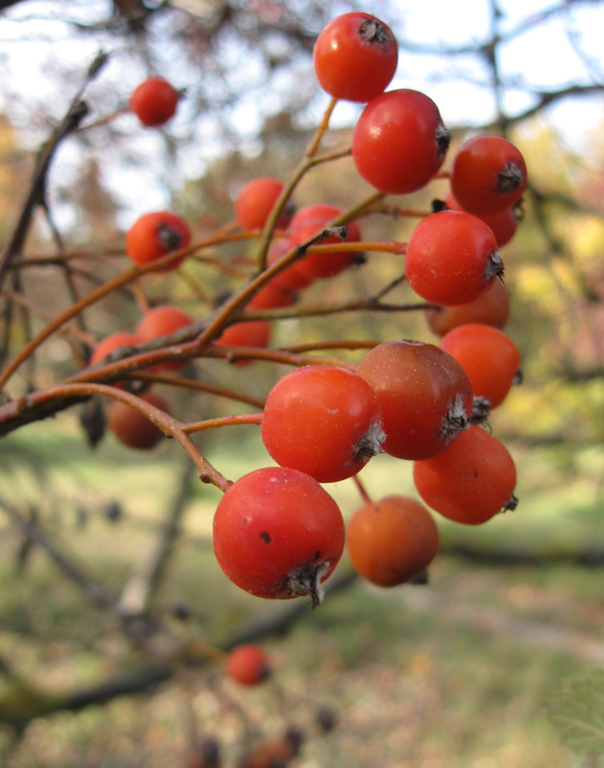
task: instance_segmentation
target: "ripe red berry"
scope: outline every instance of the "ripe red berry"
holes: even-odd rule
[[[342,209],[336,206],[320,204],[300,210],[293,219],[290,228],[292,236],[288,244],[289,249],[299,246],[308,241],[323,230],[328,227],[330,222],[342,214]],[[348,267],[355,260],[354,252],[338,252],[334,251],[306,256],[294,264],[293,270],[311,282],[316,279],[333,277]],[[361,238],[360,228],[356,222],[350,222],[346,227],[346,233],[345,242],[358,242]],[[321,240],[320,245],[343,242],[341,238],[334,235]]]
[[[442,454],[433,458],[414,462],[413,475],[416,488],[427,505],[448,519],[465,524],[476,525],[486,522],[502,509],[513,509],[517,503],[513,494],[516,484],[516,469],[512,458],[504,445],[489,433],[476,426],[471,426]]]
[[[367,102],[382,93],[390,83],[395,73],[398,60],[398,46],[393,34],[389,27],[372,15],[358,12],[350,12],[337,17],[328,23],[316,40],[313,55],[313,62],[317,78],[322,88],[333,97],[356,102]]]
[[[301,273],[294,265],[287,268],[278,274],[271,282],[285,289],[294,293],[306,287],[312,283],[312,278]],[[275,240],[269,250],[267,261],[267,266],[271,266],[277,262],[291,250],[288,240]]]
[[[348,522],[346,533],[346,547],[353,567],[362,577],[380,586],[389,587],[404,583],[428,567],[438,552],[439,546],[438,529],[429,513],[423,505],[413,499],[401,496],[388,496],[378,501],[367,504],[356,511]]]
[[[290,599],[302,595],[310,595],[316,604],[322,600],[321,583],[332,573],[341,556],[344,544],[344,522],[336,502],[312,477],[294,469],[269,467],[251,472],[230,486],[219,503],[215,513],[213,527],[214,551],[219,564],[229,579],[242,589],[258,597],[277,599]]]
[[[126,253],[135,265],[142,266],[159,259],[171,252],[188,247],[191,237],[191,231],[186,221],[176,214],[168,211],[145,213],[132,225],[126,236]],[[181,257],[160,271],[168,271],[176,268],[185,257]]]
[[[281,308],[291,306],[296,303],[297,297],[297,293],[272,279],[257,292],[247,304],[247,309],[254,310]]]
[[[472,302],[452,307],[431,308],[426,310],[426,317],[431,330],[441,337],[454,328],[469,323],[480,323],[502,329],[507,323],[510,312],[510,298],[504,283],[499,279],[494,279],[489,288]]]
[[[326,223],[338,216],[342,213],[342,209],[330,204],[319,203],[301,207],[294,215],[289,226],[289,232],[294,235],[300,228],[313,225],[317,232],[324,227]]]
[[[243,644],[235,647],[228,653],[225,664],[225,670],[227,675],[235,681],[243,685],[254,686],[264,681],[271,675],[271,666],[268,656],[262,648],[254,644]]]
[[[452,357],[436,346],[416,341],[398,340],[380,344],[368,353],[357,369],[357,374],[367,381],[376,393],[380,404],[383,429],[386,435],[382,448],[385,452],[402,459],[428,458],[446,450],[463,430],[467,429],[473,406],[472,384],[462,366]]]
[[[261,349],[267,347],[272,332],[269,321],[259,320],[234,323],[226,327],[214,341],[214,344],[221,346],[246,347]],[[241,358],[235,364],[242,366],[249,364],[252,360]]]
[[[136,328],[136,336],[143,342],[148,342],[160,337],[172,334],[181,329],[187,327],[193,323],[193,319],[186,313],[176,307],[168,305],[161,305],[149,310],[141,320]]]
[[[132,93],[130,99],[130,108],[144,125],[151,127],[163,125],[175,114],[180,94],[165,79],[158,77],[151,77],[140,84]]]
[[[239,193],[235,202],[235,210],[238,221],[244,229],[261,229],[267,221],[269,215],[284,187],[283,182],[277,179],[269,177],[259,177],[246,184]],[[281,228],[287,228],[288,214],[284,211],[277,225]]]
[[[527,185],[527,172],[526,165],[521,153],[511,142],[501,136],[481,135],[464,142],[456,154],[452,164],[450,180],[452,193],[465,211],[479,216],[496,214],[512,207],[519,201]]]
[[[163,432],[143,414],[122,402],[116,401],[110,407],[107,421],[108,427],[122,443],[130,447],[142,450],[150,450],[164,437]],[[165,398],[152,391],[148,391],[140,395],[140,399],[169,414],[169,406]]]
[[[263,414],[261,433],[263,442],[272,458],[280,465],[303,471],[322,483],[339,481],[357,474],[373,455],[379,453],[384,436],[382,431],[378,400],[372,388],[363,379],[347,369],[328,366],[310,365],[292,371],[281,378],[268,395]]]
[[[499,249],[507,244],[513,237],[517,229],[520,219],[516,212],[515,208],[507,208],[497,214],[477,216],[490,228],[494,235]],[[448,209],[452,210],[463,211],[463,207],[456,200],[450,190],[445,197],[445,202]]]
[[[90,360],[90,366],[94,366],[119,348],[128,347],[133,347],[140,343],[138,337],[132,333],[124,332],[116,332],[105,338],[95,347]]]
[[[162,305],[149,310],[141,320],[136,328],[136,335],[141,343],[146,343],[164,336],[170,335],[192,324],[193,320],[190,316],[176,307],[168,305]],[[153,367],[154,370],[176,370],[182,367],[186,362],[185,360],[176,360],[172,362],[161,363]]]
[[[90,361],[90,366],[94,366],[102,361],[109,355],[121,348],[135,347],[141,342],[136,335],[126,332],[116,332],[102,340],[94,349]],[[124,384],[117,382],[113,382],[113,385],[123,389]]]
[[[352,144],[352,155],[358,173],[379,191],[389,194],[404,194],[416,191],[425,186],[439,170],[444,160],[449,144],[449,133],[444,126],[438,108],[428,96],[417,91],[404,89],[384,93],[368,103],[354,128]]]
[[[519,371],[520,363],[520,354],[514,342],[500,330],[487,325],[477,324],[466,324],[453,329],[440,340],[440,347],[458,360],[467,372],[473,387],[474,396],[488,398],[491,409],[501,404],[507,395]]]
[[[414,291],[427,301],[446,306],[465,304],[476,299],[487,290],[495,277],[503,274],[503,264],[499,256],[494,235],[487,225],[476,217],[464,212],[444,210],[426,217],[416,227],[408,243],[405,261],[405,271],[408,282]]]

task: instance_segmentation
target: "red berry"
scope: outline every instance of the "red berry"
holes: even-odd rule
[[[243,644],[235,647],[228,653],[225,664],[225,669],[226,673],[230,678],[243,685],[254,686],[264,681],[271,675],[271,666],[268,656],[262,648],[254,644]]]
[[[324,229],[329,227],[330,222],[342,214],[342,209],[335,206],[321,204],[302,209],[292,220],[290,228],[292,235],[288,245],[289,250],[308,241]],[[306,256],[294,264],[294,271],[310,281],[315,279],[332,277],[340,273],[353,262],[355,257],[353,252],[338,252],[334,251]],[[361,238],[360,228],[356,222],[350,222],[346,227],[346,235],[345,242],[358,242]],[[334,235],[323,240],[317,245],[323,245],[342,242],[342,239]]]
[[[290,234],[295,234],[299,229],[313,224],[317,233],[328,222],[338,216],[342,213],[342,209],[330,204],[319,203],[302,207],[296,212],[291,221],[289,227]]]
[[[396,70],[398,59],[398,46],[393,34],[389,27],[372,15],[355,11],[341,15],[329,22],[317,38],[313,54],[313,62],[317,78],[322,88],[333,97],[356,102],[367,102],[382,93],[392,80]]]
[[[503,509],[513,509],[516,503],[513,493],[516,483],[516,472],[513,460],[504,445],[489,433],[472,425],[469,430],[460,435],[447,451],[436,457],[414,463],[413,474],[415,486],[425,503],[446,518],[463,524],[476,525],[486,522]]]
[[[226,327],[214,341],[214,344],[221,346],[245,347],[256,348],[266,348],[270,339],[271,330],[270,323],[262,320],[235,323]],[[237,365],[242,366],[249,364],[251,360],[242,358],[237,361]]]
[[[346,533],[346,547],[354,569],[366,579],[381,586],[388,587],[404,583],[427,567],[438,553],[439,545],[438,529],[429,513],[421,503],[403,496],[389,496],[378,501],[367,504],[355,512],[348,523]]]
[[[262,229],[269,215],[284,187],[283,182],[277,179],[268,177],[260,177],[251,181],[242,188],[235,201],[235,209],[237,218],[242,227],[246,229]],[[279,228],[285,228],[287,224],[287,214],[283,213],[278,223]]]
[[[306,287],[312,283],[312,278],[301,273],[294,265],[285,269],[270,282],[294,293]],[[279,240],[273,242],[269,251],[267,262],[267,266],[271,266],[277,262],[291,250],[288,240]]]
[[[119,348],[128,347],[133,347],[140,343],[138,337],[132,333],[124,332],[116,332],[105,338],[95,347],[90,360],[90,366],[94,366]]]
[[[257,310],[279,308],[291,306],[297,302],[297,293],[281,284],[278,284],[275,280],[271,280],[258,291],[247,304],[247,308],[251,310]]]
[[[187,223],[178,215],[168,211],[145,213],[132,225],[126,236],[126,253],[135,265],[142,266],[159,259],[172,252],[188,246],[191,239],[191,231]],[[168,271],[174,269],[186,258],[184,256],[165,267],[160,271]]]
[[[130,447],[142,450],[150,450],[164,437],[163,432],[145,416],[125,403],[117,401],[111,405],[108,416],[108,427],[122,443]],[[165,398],[150,390],[140,395],[140,399],[169,414],[169,406]]]
[[[520,354],[514,342],[500,330],[487,325],[475,324],[466,324],[453,329],[441,339],[439,346],[460,362],[468,374],[475,396],[489,399],[490,408],[494,408],[501,404],[511,388],[520,366]]]
[[[383,436],[378,400],[372,388],[361,378],[347,369],[328,366],[311,365],[294,370],[280,379],[268,395],[263,416],[261,433],[264,444],[271,456],[278,464],[305,472],[320,482],[334,482],[356,475],[374,454],[379,453]]]
[[[143,342],[148,342],[160,337],[172,334],[181,329],[187,327],[193,323],[193,319],[186,313],[176,307],[168,305],[161,305],[149,310],[140,321],[136,329],[136,336]]]
[[[158,126],[164,124],[175,114],[180,94],[165,79],[158,77],[151,77],[139,85],[132,93],[130,99],[130,108],[145,126]]]
[[[446,306],[465,304],[476,299],[487,290],[495,277],[503,274],[503,265],[499,256],[494,235],[487,225],[475,216],[462,212],[445,210],[426,217],[416,227],[408,243],[405,262],[405,273],[410,286],[419,295],[428,301]]]
[[[215,555],[222,569],[229,579],[242,589],[258,597],[277,599],[289,599],[302,595],[310,595],[316,604],[322,599],[321,583],[331,574],[340,559],[344,544],[344,522],[338,506],[328,493],[310,476],[293,469],[269,467],[255,471],[243,477],[229,487],[217,507],[213,526]]]
[[[527,185],[527,169],[521,153],[511,142],[501,136],[481,135],[464,142],[456,154],[452,164],[450,180],[452,193],[465,211],[479,216],[496,214],[512,207],[519,201]]]
[[[502,329],[507,323],[510,312],[510,297],[501,279],[494,279],[489,288],[472,302],[452,307],[442,307],[435,309],[426,309],[426,316],[431,330],[441,337],[454,328],[469,323],[480,323]]]
[[[383,430],[387,436],[382,446],[385,452],[402,459],[428,458],[446,450],[468,425],[473,405],[472,385],[462,366],[452,357],[436,346],[416,341],[398,340],[380,344],[368,353],[357,369],[357,374],[367,381],[376,393],[380,404]]]
[[[424,94],[413,90],[397,90],[384,93],[368,103],[354,128],[352,144],[352,155],[358,173],[375,188],[387,194],[404,194],[416,191],[425,186],[439,170],[444,160],[449,143],[449,133],[444,127],[438,108],[430,98]]]
[[[294,729],[289,729],[285,736],[266,738],[260,741],[243,754],[236,764],[236,768],[286,768],[290,762],[299,752],[303,734]]]
[[[520,220],[516,212],[515,208],[507,208],[497,214],[477,216],[490,228],[494,235],[499,249],[507,244],[514,236]],[[463,207],[456,200],[450,190],[445,197],[445,202],[448,209],[452,210],[463,211]]]
[[[141,343],[146,343],[164,336],[170,335],[192,324],[194,320],[187,314],[174,306],[162,305],[149,310],[139,323],[136,329],[136,334]],[[153,367],[154,370],[177,370],[187,363],[184,359],[171,362],[161,363]]]

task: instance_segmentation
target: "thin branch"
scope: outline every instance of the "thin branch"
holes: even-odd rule
[[[241,402],[259,408],[261,411],[264,407],[264,400],[233,390],[228,389],[220,386],[181,377],[176,375],[164,373],[152,373],[140,371],[128,376],[128,379],[136,381],[136,380],[145,381],[152,383],[157,383],[206,392],[221,397]]]
[[[65,115],[60,123],[44,146],[38,158],[28,194],[20,216],[6,249],[0,261],[0,289],[3,283],[6,273],[14,260],[20,253],[30,228],[33,215],[37,207],[46,205],[46,186],[48,173],[55,154],[61,142],[77,128],[88,113],[88,107],[81,99],[83,92],[90,81],[95,78],[108,59],[105,53],[100,52],[95,58],[89,68],[83,83],[71,101]]]
[[[186,434],[191,434],[206,430],[219,428],[228,426],[245,425],[252,425],[259,426],[262,422],[262,414],[237,414],[230,416],[213,418],[198,422],[190,423],[184,425],[183,430]]]
[[[500,115],[498,119],[481,127],[482,131],[487,132],[499,129],[507,130],[510,126],[524,121],[543,111],[547,107],[564,99],[574,97],[579,97],[604,92],[604,84],[593,84],[589,85],[573,85],[566,88],[554,91],[531,91],[531,94],[535,96],[536,100],[533,106],[520,113],[511,116],[507,115]]]
[[[183,430],[185,425],[167,413],[127,391],[107,385],[87,382],[85,383],[63,383],[21,398],[8,404],[1,409],[6,414],[10,413],[17,418],[33,406],[34,412],[38,409],[42,411],[56,400],[63,402],[81,399],[87,399],[94,396],[103,396],[124,403],[144,416],[167,436],[178,441],[200,472],[200,480],[205,483],[211,483],[224,492],[231,483],[208,462],[197,447]]]

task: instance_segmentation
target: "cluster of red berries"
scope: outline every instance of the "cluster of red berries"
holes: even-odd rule
[[[509,298],[501,280],[503,264],[498,250],[512,238],[518,224],[517,209],[527,182],[526,166],[519,150],[502,136],[482,135],[469,139],[456,151],[449,174],[450,191],[416,227],[405,249],[405,275],[413,291],[435,306],[426,313],[431,328],[442,337],[439,345],[400,339],[379,344],[357,365],[306,365],[283,376],[268,394],[262,416],[261,438],[276,466],[257,470],[229,485],[216,510],[213,530],[215,555],[227,577],[254,596],[285,599],[307,594],[320,603],[323,583],[335,569],[346,544],[352,565],[362,576],[385,587],[401,583],[424,571],[438,552],[438,528],[423,503],[394,494],[366,504],[345,524],[339,507],[322,485],[356,477],[373,456],[382,452],[413,463],[414,487],[427,506],[452,521],[474,525],[484,523],[500,511],[515,507],[516,470],[508,450],[481,425],[490,409],[500,405],[519,375],[520,354],[503,329],[509,314]],[[383,194],[407,194],[423,188],[439,173],[449,149],[449,134],[433,101],[423,93],[407,89],[386,91],[397,67],[398,47],[390,28],[371,14],[352,12],[332,20],[318,37],[313,55],[318,82],[332,98],[366,103],[353,131],[352,156],[358,174]],[[288,262],[246,302],[248,311],[291,306],[310,282],[336,276],[359,259],[353,250],[307,254],[308,244],[346,241],[362,245],[361,231],[355,220],[336,233],[325,232],[344,212],[336,206],[316,203],[291,214],[286,186],[279,180],[262,176],[245,185],[234,203],[237,220],[243,230],[277,229],[266,263],[271,270],[287,254]],[[125,249],[135,265],[144,266],[190,246],[190,227],[177,214],[162,212],[143,215],[128,232]],[[132,337],[116,333],[96,349],[93,364],[121,345],[148,342],[193,322],[175,307],[158,307],[147,314]],[[242,321],[224,328],[216,343],[257,348],[269,345],[269,321]],[[135,92],[130,105],[146,125],[162,124],[170,110],[142,110],[143,97]],[[160,269],[175,269],[187,252],[161,263]],[[127,442],[125,438],[115,416],[109,424]]]
[[[268,395],[260,428],[265,447],[281,469],[267,468],[250,473],[227,489],[214,518],[214,545],[218,561],[229,578],[245,590],[259,596],[287,598],[306,593],[320,600],[322,583],[335,568],[346,542],[352,564],[363,577],[383,586],[399,584],[423,571],[436,555],[439,544],[437,527],[425,506],[411,498],[392,496],[368,503],[345,524],[331,497],[318,485],[356,476],[373,455],[382,452],[414,462],[413,475],[417,491],[427,505],[449,519],[468,524],[484,523],[501,510],[515,507],[516,467],[507,449],[491,434],[478,426],[488,409],[500,405],[517,377],[520,359],[514,343],[501,331],[509,312],[509,299],[500,280],[504,268],[497,249],[511,239],[519,221],[514,210],[526,185],[526,166],[517,148],[501,136],[479,136],[466,142],[456,154],[450,175],[451,191],[444,206],[418,224],[407,246],[405,268],[408,283],[423,299],[443,307],[430,315],[431,326],[444,336],[439,346],[403,339],[377,345],[357,367],[305,366],[282,377]],[[450,140],[435,104],[425,95],[408,89],[383,93],[397,69],[397,45],[389,28],[370,14],[350,13],[331,21],[319,36],[314,51],[315,70],[320,83],[332,97],[367,103],[353,131],[352,156],[359,174],[384,194],[404,194],[423,188],[441,169]],[[300,260],[279,275],[280,284],[293,290],[305,287],[301,275],[314,278],[335,275],[351,261],[333,266],[324,254]],[[290,224],[290,239],[282,247],[284,253],[308,240],[341,212],[333,207],[316,226]],[[349,227],[348,240],[361,241],[356,225]],[[273,202],[282,194],[275,184]],[[260,228],[267,217],[253,221]]]
[[[268,394],[260,430],[265,447],[281,468],[264,468],[248,474],[228,488],[214,516],[214,548],[219,563],[232,582],[256,596],[286,598],[309,593],[316,603],[321,600],[321,584],[333,571],[343,552],[345,537],[351,561],[361,575],[383,586],[399,584],[426,568],[438,551],[438,531],[425,507],[412,499],[392,496],[367,505],[350,519],[347,534],[340,510],[321,485],[355,476],[373,456],[381,452],[414,462],[414,484],[425,503],[445,517],[466,524],[482,524],[503,509],[515,507],[516,469],[508,451],[495,437],[472,422],[482,420],[483,399],[498,404],[504,383],[500,375],[482,377],[480,364],[475,378],[480,384],[481,399],[475,400],[472,379],[461,362],[442,348],[422,342],[399,340],[380,344],[369,352],[355,371],[339,367],[313,365],[299,368],[283,376]],[[464,335],[474,342],[473,329],[490,331],[509,341],[497,328],[467,325],[458,327],[462,337],[458,353],[464,359]],[[469,346],[468,361],[481,356],[479,333],[477,353]]]

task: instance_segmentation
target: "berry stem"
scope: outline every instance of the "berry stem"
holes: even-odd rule
[[[132,114],[130,108],[122,108],[93,122],[88,123],[85,125],[78,128],[77,133],[87,132],[91,129],[108,125],[116,119],[128,114]]]
[[[317,165],[350,156],[352,155],[352,150],[349,146],[349,148],[342,150],[335,151],[331,153],[321,155],[317,157],[313,157],[308,163],[309,167],[313,167]]]
[[[137,380],[174,386],[179,388],[183,388],[205,392],[225,398],[242,402],[262,410],[264,407],[264,400],[236,391],[219,386],[167,373],[152,373],[145,371],[139,371],[127,377],[130,380],[138,381]]]
[[[368,493],[364,485],[357,475],[352,478],[364,502],[368,504],[372,503],[372,499]]]
[[[314,157],[322,139],[329,126],[329,122],[334,109],[339,99],[332,97],[327,108],[324,113],[322,119],[310,144],[306,152],[305,157],[310,158]]]
[[[309,247],[305,250],[305,254],[308,255],[335,252],[353,252],[361,250],[365,251],[390,253],[397,255],[401,255],[405,253],[408,243],[392,241],[390,242],[345,242],[322,245],[314,245]]]
[[[305,365],[317,364],[351,368],[356,368],[353,364],[347,363],[339,358],[317,357],[313,355],[308,355],[293,353],[286,350],[278,350],[244,347],[231,347],[224,345],[211,345],[205,352],[205,356],[212,358],[219,358],[226,359],[232,362],[241,359],[269,361],[299,367]]]
[[[150,304],[140,284],[140,281],[136,280],[132,284],[132,292],[138,305],[141,312],[144,316],[150,309]]]
[[[258,271],[263,272],[266,267],[267,256],[271,240],[278,221],[285,206],[299,182],[310,169],[319,162],[336,159],[332,156],[328,156],[324,159],[318,159],[314,157],[322,138],[328,127],[330,118],[338,99],[332,98],[326,110],[304,157],[282,190],[274,205],[262,231],[257,254]],[[350,150],[345,153],[337,155],[342,157],[350,153]]]
[[[368,311],[377,312],[403,312],[422,311],[437,306],[429,303],[382,303],[380,299],[382,294],[373,297],[349,300],[340,302],[309,304],[301,307],[279,308],[280,309],[246,311],[245,316],[248,320],[295,318],[318,316],[326,316],[348,312]]]
[[[420,218],[422,219],[428,217],[431,213],[431,211],[405,208],[383,204],[384,205],[371,207],[371,213],[378,213],[392,216],[395,218],[399,217]]]
[[[262,422],[262,414],[253,413],[255,414],[240,414],[224,417],[219,417],[198,422],[185,424],[182,429],[185,434],[190,434],[210,429],[236,425],[260,425]]]
[[[357,350],[372,349],[380,343],[379,341],[359,341],[351,340],[349,341],[342,340],[338,341],[318,342],[303,344],[283,350],[293,353],[302,353],[312,351],[336,349]],[[347,364],[342,361],[338,364],[345,366],[354,371],[358,370],[358,365],[351,363]]]

